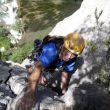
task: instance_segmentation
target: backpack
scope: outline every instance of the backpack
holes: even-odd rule
[[[57,36],[52,36],[52,37],[48,35],[46,37],[45,36],[43,40],[38,39],[34,40],[34,44],[33,47],[34,45],[34,50],[33,50],[31,55],[27,57],[32,61],[34,61],[32,60],[36,61],[36,56],[39,56],[40,55],[42,51],[42,47],[46,44],[50,42],[55,42],[56,44],[56,46],[58,50],[58,52],[60,52],[60,48],[59,48],[63,43],[63,37],[61,36],[55,37]]]

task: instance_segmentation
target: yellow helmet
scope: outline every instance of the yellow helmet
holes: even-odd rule
[[[82,38],[84,37],[82,37],[77,33],[73,33],[75,32],[68,34],[64,39],[64,47],[70,51],[71,52],[78,55],[82,53],[82,52],[85,47],[85,40]]]

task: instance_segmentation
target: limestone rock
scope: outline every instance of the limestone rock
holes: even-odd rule
[[[72,75],[67,92],[63,96],[59,97],[55,92],[50,90],[51,89],[43,88],[37,91],[38,102],[36,104],[35,108],[32,109],[37,110],[39,109],[42,110],[46,109],[53,110],[62,110],[66,109],[71,110],[109,110],[110,108],[110,97],[106,90],[106,88],[104,88],[100,85],[97,85],[95,81],[98,77],[100,72],[103,67],[105,68],[106,64],[110,64],[107,60],[107,58],[109,62],[109,46],[105,43],[109,41],[110,37],[110,6],[110,0],[104,1],[106,0],[84,0],[82,3],[81,7],[72,15],[59,22],[55,27],[49,34],[49,35],[54,36],[52,35],[64,36],[71,32],[75,31],[80,33],[85,39],[87,43],[87,45],[83,53],[78,60],[77,68],[74,74]],[[23,90],[17,97],[10,101],[8,105],[7,110],[18,110],[15,108],[19,107],[19,103],[21,98],[23,95]],[[15,82],[15,86],[17,84],[16,80]],[[10,85],[11,87],[11,82]],[[20,85],[19,88],[20,90]]]

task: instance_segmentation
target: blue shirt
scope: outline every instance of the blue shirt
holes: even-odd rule
[[[59,53],[55,43],[54,42],[50,42],[48,43],[43,46],[41,54],[38,59],[41,63],[44,68],[48,68],[54,66],[54,68],[59,68],[57,67],[63,66],[64,67],[64,71],[65,71],[70,74],[72,74],[74,70],[76,59],[76,57],[73,59],[67,62],[61,61],[59,58]]]

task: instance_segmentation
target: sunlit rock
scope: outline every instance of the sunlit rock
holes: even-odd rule
[[[2,18],[1,22],[4,22],[6,26],[8,31],[10,32],[10,36],[9,37],[11,41],[12,44],[14,44],[18,43],[22,36],[22,32],[20,32],[17,30],[12,29],[13,25],[16,25],[16,21],[18,20],[17,16],[17,12],[18,8],[17,0],[8,1],[6,0],[7,1],[2,1],[3,4],[0,9],[2,9],[1,13],[2,12],[5,13],[5,16],[2,17],[1,20]]]
[[[66,18],[58,23],[56,25],[53,29],[49,34],[49,35],[54,36],[54,35],[59,36],[64,36],[64,37],[68,34],[75,31],[76,32],[80,33],[85,39],[87,44],[85,49],[82,55],[80,56],[82,57],[84,61],[81,67],[77,69],[77,70],[73,75],[70,82],[70,86],[67,92],[64,97],[63,97],[67,106],[71,106],[74,105],[75,101],[74,99],[75,85],[79,87],[79,85],[86,83],[92,84],[97,78],[99,73],[102,66],[105,67],[106,65],[106,58],[108,47],[106,44],[107,41],[109,41],[110,35],[110,29],[109,31],[110,25],[110,9],[109,4],[110,6],[110,0],[107,1],[103,0],[96,0],[98,1],[92,0],[84,0],[82,3],[80,8],[74,13],[70,16]],[[71,88],[73,89],[70,89]]]
[[[22,37],[22,33],[19,32],[15,30],[11,29],[10,32],[11,36],[10,37],[12,45],[13,44],[17,44],[21,38]]]
[[[44,87],[44,88],[39,89],[39,87],[38,86],[37,97],[38,101],[33,109],[37,110],[38,109],[42,110],[46,109],[55,110],[63,110],[68,108],[70,110],[109,110],[110,108],[110,97],[108,93],[107,94],[107,89],[102,88],[102,87],[97,85],[95,81],[96,81],[101,70],[101,69],[106,67],[106,62],[108,65],[106,58],[107,58],[109,62],[109,46],[106,44],[110,37],[110,6],[110,0],[104,1],[106,0],[84,0],[82,3],[81,7],[72,15],[59,22],[55,27],[49,34],[49,35],[54,36],[52,35],[64,36],[71,32],[75,31],[80,33],[85,39],[87,43],[86,47],[82,55],[78,58],[77,63],[77,68],[75,72],[72,76],[69,85],[69,87],[65,95],[59,97],[55,92],[50,89]],[[22,75],[21,77],[15,76],[15,81],[11,79],[10,80],[9,85],[10,86],[12,91],[14,91],[15,94],[19,94],[17,97],[10,101],[8,105],[7,110],[15,110],[19,108],[19,104],[23,95],[23,87],[19,84],[23,81],[25,81],[25,79]],[[29,62],[30,61],[26,60],[19,66],[19,70],[17,69],[17,76],[20,72],[24,74],[24,72],[20,71],[23,65],[24,68],[27,62],[28,64]],[[13,84],[17,85],[14,88]],[[21,82],[19,78],[23,79]],[[26,83],[23,82],[24,86]]]
[[[6,24],[11,25],[15,23],[16,19],[15,16],[16,18],[17,14],[16,12],[18,7],[17,2],[17,0],[12,0],[14,1],[11,1],[7,3],[7,0],[4,4],[4,6],[8,8],[8,10],[6,12],[9,14],[2,19],[4,20]]]

